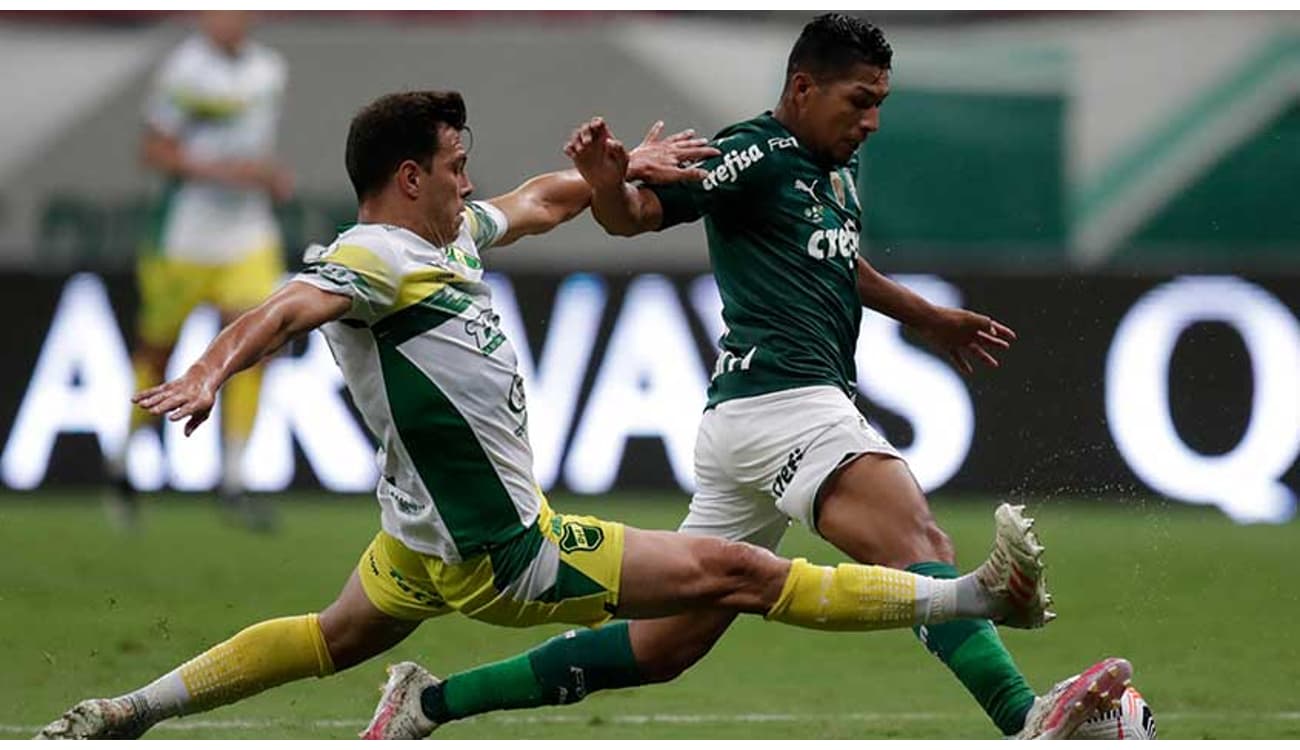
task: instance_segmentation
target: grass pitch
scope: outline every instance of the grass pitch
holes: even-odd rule
[[[94,492],[0,496],[0,739],[25,737],[80,698],[118,694],[143,683],[246,625],[270,617],[318,610],[331,600],[377,527],[377,506],[367,497],[290,496],[278,503],[284,530],[277,536],[257,536],[223,524],[210,506],[193,498],[165,495],[147,499],[142,530],[125,537],[108,527]],[[1039,691],[1106,654],[1124,655],[1134,663],[1137,684],[1156,711],[1161,738],[1300,738],[1300,655],[1296,635],[1300,597],[1294,575],[1300,526],[1237,527],[1213,511],[1154,503],[1028,502],[1045,545],[1060,619],[1041,632],[1001,631],[1022,668]],[[597,694],[574,706],[495,714],[439,729],[438,738],[995,738],[997,733],[957,682],[905,632],[838,634],[808,632],[743,617],[707,659],[673,684]],[[563,628],[511,631],[452,616],[428,623],[389,655],[335,677],[292,684],[208,714],[166,722],[148,736],[163,738],[342,738],[355,736],[372,711],[385,662],[413,658],[443,674],[514,654]],[[554,498],[558,510],[595,514],[653,528],[673,528],[685,510],[683,497],[621,494],[598,499]],[[956,542],[963,569],[979,563],[991,535],[993,498],[936,497],[934,511]],[[795,527],[780,551],[820,562],[842,559],[828,546]]]

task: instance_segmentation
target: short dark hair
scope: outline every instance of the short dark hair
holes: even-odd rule
[[[411,91],[385,95],[370,103],[357,113],[350,124],[345,153],[345,165],[359,202],[363,201],[381,190],[403,161],[412,160],[430,170],[437,149],[440,126],[445,125],[460,131],[465,127],[467,115],[464,101],[460,93],[453,91]]]
[[[819,81],[846,71],[854,65],[863,63],[889,70],[892,60],[892,49],[879,28],[865,20],[839,13],[828,13],[816,17],[804,27],[788,58],[786,77],[787,85],[796,72],[806,72]]]

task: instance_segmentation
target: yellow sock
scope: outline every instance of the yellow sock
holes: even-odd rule
[[[135,380],[135,393],[156,386],[162,383],[163,373],[151,363],[142,358],[135,358],[132,362]],[[132,405],[130,416],[129,434],[133,434],[139,428],[155,421],[155,417],[140,407]]]
[[[334,668],[315,614],[269,620],[249,627],[179,667],[178,671],[189,697],[188,712],[205,710],[233,702],[287,682],[307,677],[332,675]]]
[[[223,433],[228,441],[246,442],[251,434],[257,414],[262,378],[262,367],[257,366],[237,374],[224,386],[222,407]]]
[[[259,365],[234,376],[225,386],[222,406],[223,456],[222,492],[237,493],[243,491],[244,485],[242,471],[244,450],[255,423],[259,403],[263,369]]]
[[[858,631],[910,627],[921,622],[926,611],[925,606],[918,606],[918,593],[923,594],[927,603],[929,594],[928,579],[903,571],[877,566],[842,564],[834,568],[809,564],[804,558],[792,560],[791,570],[778,600],[766,615],[767,619],[814,629],[845,631]]]

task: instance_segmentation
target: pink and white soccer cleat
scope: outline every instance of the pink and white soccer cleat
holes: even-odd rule
[[[417,664],[409,661],[388,666],[387,671],[389,678],[381,690],[382,694],[370,724],[359,736],[367,740],[383,740],[387,739],[410,740],[423,739],[433,732],[439,725],[426,716],[421,705],[421,695],[425,688],[440,684],[441,680]]]
[[[1132,675],[1132,668],[1129,662],[1121,658],[1111,657],[1096,663],[1078,675],[1059,682],[1045,695],[1037,697],[1026,718],[1024,727],[1016,739],[1069,739],[1083,723],[1113,708],[1129,686]]]
[[[1156,720],[1151,708],[1137,689],[1131,686],[1126,689],[1115,708],[1103,711],[1082,723],[1070,738],[1077,740],[1153,740],[1157,738]]]

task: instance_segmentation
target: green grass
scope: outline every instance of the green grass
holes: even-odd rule
[[[371,499],[292,497],[279,504],[285,529],[278,537],[255,536],[222,524],[206,503],[164,495],[149,502],[141,532],[125,537],[108,528],[92,495],[0,495],[0,738],[23,737],[80,698],[125,693],[250,623],[273,616],[318,610],[331,600],[377,527],[377,508]],[[1130,657],[1165,738],[1300,738],[1300,659],[1295,636],[1300,614],[1300,592],[1294,577],[1300,526],[1237,527],[1212,511],[1153,503],[1099,504],[1054,500],[1031,504],[1048,556],[1060,618],[1043,632],[1002,631],[1028,678],[1039,690],[1109,653]],[[744,617],[706,660],[673,684],[598,694],[575,706],[494,715],[442,728],[438,738],[993,738],[996,733],[958,683],[906,633],[836,634],[799,631]],[[288,685],[231,707],[157,727],[151,738],[260,737],[353,737],[371,711],[385,660],[375,660],[340,676]],[[427,624],[391,654],[391,660],[413,658],[444,674],[515,653],[561,629],[509,630],[452,616]],[[600,515],[649,527],[672,528],[685,508],[682,498],[618,495],[596,500],[557,497],[558,509]],[[935,513],[955,540],[964,568],[979,562],[990,534],[992,500],[936,498]],[[781,552],[828,563],[840,555],[799,528],[793,529]]]

